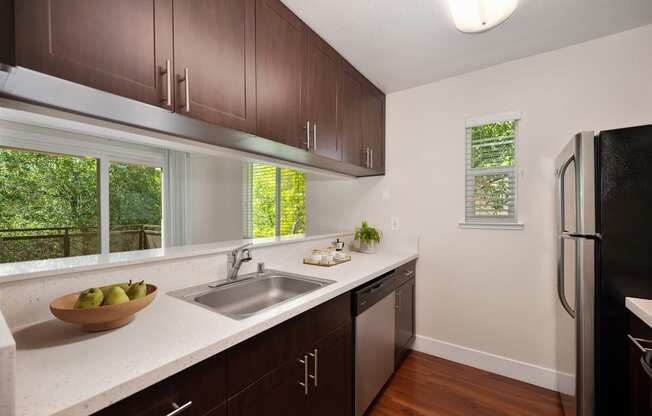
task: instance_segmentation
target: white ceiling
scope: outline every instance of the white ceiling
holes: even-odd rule
[[[454,27],[446,0],[281,0],[365,75],[386,93],[394,92],[504,62],[555,49],[652,23],[652,0],[521,0],[516,12],[502,25],[482,34],[463,34]]]

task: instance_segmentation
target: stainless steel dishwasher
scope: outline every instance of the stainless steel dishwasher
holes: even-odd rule
[[[355,291],[353,299],[353,311],[355,318],[355,416],[362,416],[381,390],[394,371],[395,335],[395,319],[394,272],[391,272]]]

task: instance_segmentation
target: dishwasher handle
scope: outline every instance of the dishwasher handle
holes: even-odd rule
[[[391,271],[369,284],[354,292],[353,301],[353,311],[354,316],[358,316],[367,309],[381,300],[388,294],[394,291],[396,282],[394,271]]]

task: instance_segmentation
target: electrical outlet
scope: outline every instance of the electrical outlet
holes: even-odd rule
[[[397,217],[391,217],[391,228],[393,231],[397,231],[400,230],[400,225],[399,218]]]

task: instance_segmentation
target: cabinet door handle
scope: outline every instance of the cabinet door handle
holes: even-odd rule
[[[185,102],[182,106],[186,112],[190,112],[190,90],[189,69],[186,67],[184,70],[184,75],[183,77],[179,77],[178,82],[181,83],[185,83]]]
[[[366,150],[366,167],[369,168],[369,164],[370,156],[369,147],[367,147]]]
[[[192,406],[192,401],[188,401],[188,402],[181,406],[180,406],[174,402],[173,401],[172,406],[174,410],[166,415],[167,416],[175,416],[181,413],[187,409]]]
[[[374,169],[373,168],[373,148],[370,148],[370,168]]]
[[[307,150],[310,150],[310,121],[307,121],[306,124],[306,144]]]
[[[303,360],[299,359],[298,362],[299,364],[303,364],[304,368],[304,381],[302,382],[298,382],[298,384],[304,388],[304,393],[307,397],[308,393],[308,355],[304,355]]]
[[[396,308],[399,312],[401,309],[401,293],[400,289],[397,289],[396,292]]]
[[[317,150],[317,124],[313,124],[313,136],[314,150]]]
[[[166,97],[161,100],[165,105],[171,107],[172,105],[172,82],[171,65],[171,61],[167,58],[165,68],[160,69],[160,75],[166,75]]]
[[[313,381],[314,387],[318,387],[318,349],[314,349],[314,353],[312,353],[307,354],[314,359],[314,375],[310,375],[309,377],[314,380]]]
[[[412,275],[414,274],[414,270],[410,269],[412,270],[405,271],[404,275],[407,277]]]

